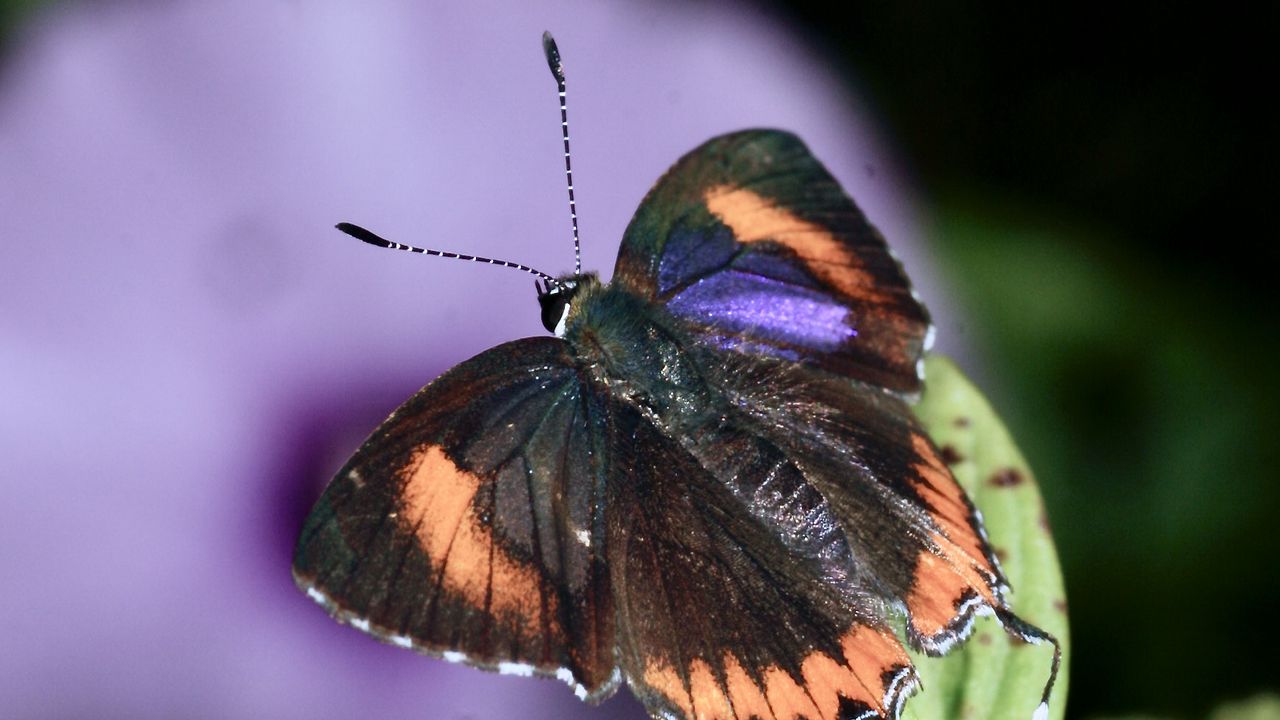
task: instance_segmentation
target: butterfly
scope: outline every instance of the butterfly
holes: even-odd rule
[[[582,271],[538,284],[541,321],[552,336],[516,340],[492,348],[442,374],[392,414],[337,473],[305,521],[292,568],[298,585],[337,618],[394,645],[499,672],[560,678],[590,703],[606,699],[625,681],[653,717],[686,720],[856,720],[897,717],[920,681],[893,624],[904,616],[906,643],[930,654],[943,655],[967,636],[975,616],[992,613],[1017,638],[1055,644],[1054,663],[1037,716],[1044,717],[1058,662],[1057,640],[1015,616],[1006,600],[1007,586],[977,512],[909,408],[922,385],[920,360],[932,334],[928,317],[884,240],[797,136],[777,130],[748,130],[713,138],[680,159],[646,196],[625,232],[610,284]],[[343,230],[374,244],[407,249],[349,224]]]

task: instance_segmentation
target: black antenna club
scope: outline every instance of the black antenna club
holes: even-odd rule
[[[366,243],[380,247],[407,251],[431,256],[485,263],[520,270],[535,275],[559,288],[563,284],[554,277],[525,265],[508,261],[446,251],[418,247],[390,241],[362,227],[349,223],[342,222],[336,225],[337,229]]]

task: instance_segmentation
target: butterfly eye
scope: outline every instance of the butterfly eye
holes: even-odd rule
[[[562,292],[553,291],[546,294],[540,295],[538,299],[541,307],[541,321],[545,328],[558,336],[563,332],[564,322],[568,312],[570,301],[569,296]]]
[[[541,320],[544,327],[558,337],[563,336],[570,306],[581,286],[582,276],[575,276],[561,278],[553,282],[545,282],[535,285],[541,310]]]

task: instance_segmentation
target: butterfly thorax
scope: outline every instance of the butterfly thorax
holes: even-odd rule
[[[678,421],[681,425],[702,424],[702,416],[720,403],[715,393],[698,371],[686,347],[689,341],[664,320],[665,311],[653,304],[644,302],[617,286],[601,284],[593,274],[581,277],[567,317],[563,339],[568,342],[593,381],[628,399],[654,419],[661,419],[663,425]]]

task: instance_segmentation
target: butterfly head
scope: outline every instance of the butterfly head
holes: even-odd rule
[[[538,295],[538,300],[541,310],[541,319],[544,327],[558,337],[563,337],[571,311],[575,302],[581,295],[583,290],[600,283],[593,273],[579,275],[565,276],[553,282],[544,280],[535,283]]]

